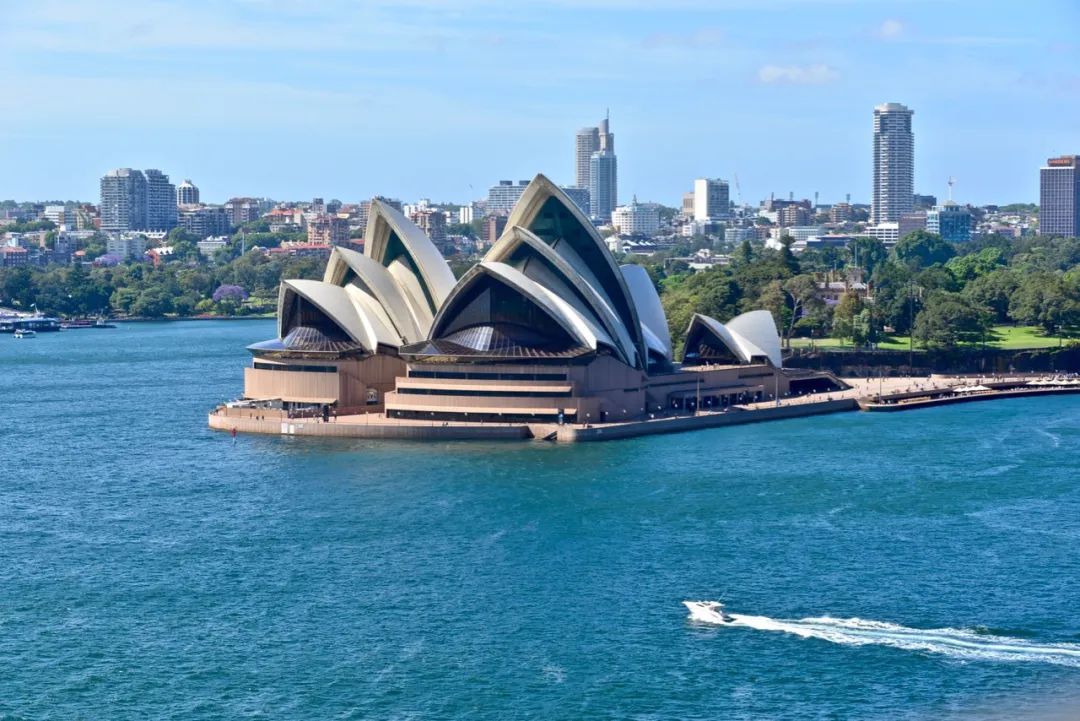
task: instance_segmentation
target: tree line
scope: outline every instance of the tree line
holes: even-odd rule
[[[860,237],[845,248],[809,250],[797,256],[791,252],[789,238],[778,251],[755,246],[746,240],[732,251],[729,264],[694,273],[680,258],[697,249],[692,245],[679,247],[662,256],[627,258],[646,267],[660,291],[673,339],[682,338],[694,312],[725,319],[751,309],[770,309],[786,344],[794,337],[837,338],[859,345],[874,344],[894,335],[911,335],[924,348],[946,348],[988,340],[993,325],[1012,323],[1037,326],[1047,335],[1074,332],[1080,325],[1080,239],[1036,236],[1016,239],[993,235],[954,245],[927,231],[914,231],[890,249],[878,240]],[[830,278],[839,282],[854,278],[851,289],[832,303],[823,285]]]

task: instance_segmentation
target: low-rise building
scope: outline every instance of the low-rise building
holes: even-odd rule
[[[200,255],[212,258],[216,252],[228,246],[229,241],[229,237],[224,235],[209,237],[199,241],[196,244]]]
[[[0,267],[19,267],[29,265],[29,251],[25,248],[17,246],[4,246],[0,248]]]
[[[612,224],[620,234],[647,236],[651,236],[659,231],[660,223],[659,211],[656,206],[651,204],[639,204],[635,196],[630,204],[616,208],[612,213]]]
[[[894,245],[900,240],[900,227],[898,222],[894,221],[890,221],[868,226],[858,235],[877,239],[889,247]]]
[[[279,247],[275,248],[271,248],[266,252],[272,257],[309,257],[329,259],[333,245],[316,243],[286,242]]]
[[[136,259],[142,259],[146,251],[147,239],[145,235],[136,233],[111,234],[106,243],[107,254],[117,257],[120,261]]]
[[[307,238],[309,244],[320,244],[329,246],[347,244],[349,240],[349,228],[348,221],[333,215],[318,215],[307,223]]]
[[[443,252],[447,252],[448,241],[446,227],[446,219],[444,213],[440,210],[432,208],[416,209],[408,215],[409,219],[424,231],[435,245]]]

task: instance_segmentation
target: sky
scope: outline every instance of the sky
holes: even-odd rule
[[[189,177],[200,187],[204,202],[222,202],[233,196],[355,201],[376,195],[457,203],[486,197],[486,189],[501,179],[527,179],[540,172],[565,185],[574,182],[574,134],[609,113],[619,159],[619,197],[677,205],[696,177],[738,178],[732,199],[755,203],[771,195],[869,202],[872,108],[882,102],[901,102],[914,109],[916,192],[946,196],[948,177],[955,177],[954,199],[972,203],[1038,202],[1038,169],[1050,155],[1080,153],[1080,1],[1070,0],[551,0],[0,0],[0,198],[97,200],[99,177],[114,167],[160,168],[178,182]]]

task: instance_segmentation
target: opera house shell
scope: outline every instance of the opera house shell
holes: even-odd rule
[[[287,280],[280,287],[277,339],[249,347],[255,359],[246,371],[245,398],[283,408],[333,407],[344,413],[378,412],[402,422],[565,422],[598,423],[643,417],[658,411],[718,407],[765,398],[788,390],[789,380],[781,371],[780,340],[768,311],[751,311],[724,324],[702,315],[693,316],[681,362],[676,362],[668,324],[656,289],[644,267],[618,264],[598,232],[568,195],[540,174],[528,186],[508,218],[505,232],[481,261],[456,281],[447,264],[426,235],[393,207],[372,200],[363,253],[335,247],[321,281]]]

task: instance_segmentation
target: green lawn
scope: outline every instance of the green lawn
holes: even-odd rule
[[[988,341],[988,347],[1011,350],[1057,347],[1063,340],[1056,336],[1052,337],[1043,335],[1039,327],[1023,326],[995,326],[992,331],[993,335]],[[792,338],[791,343],[792,348],[807,348],[812,346],[824,350],[851,350],[851,343],[841,343],[838,339],[832,338],[809,339],[805,338]],[[879,343],[879,350],[907,350],[909,346],[909,338],[905,336],[891,336]],[[1065,340],[1069,341],[1069,336],[1065,336]],[[919,349],[918,343],[915,349]]]

